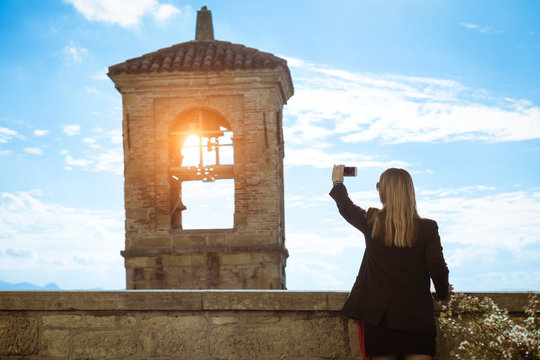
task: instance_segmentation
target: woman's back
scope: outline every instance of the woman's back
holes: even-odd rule
[[[370,355],[421,354],[433,355],[435,351],[435,328],[433,300],[430,291],[430,277],[433,281],[438,297],[444,299],[449,295],[448,270],[443,256],[437,223],[429,219],[423,219],[418,216],[412,181],[409,174],[403,169],[389,169],[382,174],[377,189],[383,206],[381,210],[372,208],[367,212],[352,202],[343,183],[342,168],[335,166],[333,174],[334,185],[330,193],[344,219],[364,234],[366,247],[358,275],[352,289],[342,310],[343,314],[351,318],[361,320],[366,325],[366,352]]]

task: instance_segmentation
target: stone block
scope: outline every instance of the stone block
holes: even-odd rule
[[[207,237],[207,241],[206,245],[209,246],[225,246],[229,244],[227,234],[209,234]]]
[[[8,316],[2,316],[0,319],[0,355],[31,355],[37,353],[39,347],[38,342],[38,323],[36,319],[24,317]]]
[[[262,92],[261,90],[258,95],[258,106],[264,109],[271,108],[272,108],[275,103],[276,100],[274,95],[272,92],[268,91]],[[269,127],[268,121],[269,123],[270,114],[266,114],[267,127],[268,125]]]
[[[348,331],[346,331],[346,319],[339,317],[330,318],[326,317],[324,318],[317,318],[305,320],[297,320],[292,322],[291,326],[292,348],[292,356],[301,357],[316,357],[334,359],[338,359],[346,357],[349,351],[348,346]]]
[[[243,227],[247,225],[247,214],[243,213],[239,213],[235,212],[234,215],[234,226],[235,228],[239,227]]]
[[[247,279],[245,288],[252,289],[264,290],[265,289],[281,289],[281,283],[279,279],[265,278],[249,278],[251,279]]]
[[[279,277],[281,273],[281,268],[280,264],[275,264],[267,263],[256,267],[255,271],[255,275],[254,278],[258,279],[262,279],[271,280]]]
[[[178,280],[182,282],[188,281],[192,281],[195,283],[198,281],[203,281],[211,277],[209,270],[205,265],[205,267],[197,266],[177,266],[173,267],[167,267],[167,273],[169,278]],[[188,289],[190,288],[184,287],[180,287],[184,289]]]
[[[44,330],[41,335],[41,341],[40,354],[49,356],[58,357],[62,357],[67,358],[69,351],[69,330]]]
[[[235,316],[231,316],[222,315],[218,316],[213,316],[211,319],[212,324],[217,325],[221,325],[233,323],[237,323],[239,322],[238,317]]]
[[[283,359],[288,355],[287,352],[289,339],[287,333],[287,329],[278,325],[273,325],[249,326],[238,324],[218,327],[212,330],[210,337],[210,353],[212,357],[223,360],[241,360],[264,359]]]
[[[240,312],[238,315],[242,323],[268,324],[275,323],[279,322],[281,320],[281,316],[279,312],[263,311],[259,311],[257,312]]]
[[[328,310],[333,311],[340,311],[342,308],[348,296],[348,293],[344,292],[339,292],[335,291],[337,292],[327,292],[326,294],[327,296]]]
[[[253,259],[253,263],[272,263],[281,264],[281,253],[273,251],[274,252],[265,252],[259,251],[261,252],[253,252],[252,255]]]
[[[170,229],[171,225],[171,216],[167,214],[156,214],[156,228],[162,230],[166,229],[164,230]]]
[[[318,292],[272,291],[266,292],[206,292],[202,294],[202,302],[203,310],[275,310],[286,309],[290,311],[298,310],[313,311],[327,310],[327,298],[325,293]]]
[[[155,142],[155,146],[156,150],[163,152],[166,154],[168,153],[169,143],[168,139],[165,139],[161,140],[156,140]]]
[[[129,248],[161,248],[170,246],[171,240],[167,235],[156,235],[152,236],[129,236],[127,239],[127,243],[129,244]]]
[[[126,208],[125,210],[127,219],[140,220],[149,220],[151,208]]]
[[[125,106],[136,105],[139,103],[139,96],[138,96],[134,94],[124,94],[122,98],[124,107]]]
[[[101,359],[105,358],[110,359],[115,359],[128,356],[134,354],[137,350],[137,344],[134,336],[132,332],[127,330],[108,330],[106,331],[86,331],[73,336],[72,344],[73,358],[78,359]]]
[[[271,234],[237,234],[229,238],[229,244],[234,245],[245,245],[266,244],[273,244],[277,242],[274,235],[273,237]]]
[[[155,266],[155,258],[153,257],[147,257],[140,256],[136,257],[130,257],[125,259],[125,262],[127,266],[131,268],[140,267],[148,267]]]
[[[230,265],[251,264],[252,262],[252,258],[251,253],[225,253],[220,256],[220,263],[223,265]]]
[[[202,246],[206,245],[206,237],[201,235],[174,235],[172,238],[172,244],[173,248],[177,248],[197,246]]]
[[[119,322],[120,327],[125,328],[132,328],[136,323],[136,318],[131,316],[122,316],[124,317],[120,317]]]
[[[43,325],[47,327],[70,328],[113,328],[115,325],[115,316],[102,316],[80,315],[47,315],[42,317]]]
[[[348,338],[350,354],[351,359],[356,360],[363,360],[361,353],[359,339],[359,334],[358,323],[351,319],[348,319]]]
[[[186,254],[170,256],[168,259],[164,259],[164,265],[170,267],[180,266],[183,267],[195,267],[206,266],[207,262],[207,254],[203,253],[186,253]]]
[[[185,358],[203,354],[205,349],[208,326],[207,320],[201,316],[158,316],[141,321],[139,331],[139,340],[144,351],[151,356],[173,356]]]

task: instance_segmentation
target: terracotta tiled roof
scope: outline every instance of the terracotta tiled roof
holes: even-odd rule
[[[109,67],[109,75],[115,75],[123,73],[132,74],[152,73],[182,71],[216,71],[230,69],[242,69],[246,70],[259,69],[273,69],[281,66],[288,72],[287,61],[271,54],[237,44],[221,41],[213,40],[211,41],[192,41],[178,44],[143,55]]]

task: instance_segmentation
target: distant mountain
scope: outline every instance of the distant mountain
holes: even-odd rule
[[[61,290],[59,286],[55,283],[51,283],[47,284],[43,287],[26,282],[20,283],[10,283],[2,281],[0,281],[0,290]]]

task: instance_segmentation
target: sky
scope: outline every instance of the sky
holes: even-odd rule
[[[358,177],[345,179],[352,200],[364,208],[381,206],[375,186],[382,171],[389,167],[405,167],[413,176],[420,216],[437,220],[451,281],[457,291],[540,291],[540,2],[535,0],[430,0],[356,0],[188,1],[170,0],[0,0],[0,250],[0,282],[44,285],[54,283],[61,289],[125,289],[125,271],[120,251],[124,249],[122,121],[121,97],[106,74],[108,66],[195,38],[196,11],[206,5],[212,11],[215,39],[249,46],[287,59],[295,92],[284,108],[286,245],[290,254],[286,269],[288,290],[350,290],[356,276],[365,247],[362,235],[342,219],[329,195],[332,164],[339,163],[358,167]],[[232,220],[232,182],[217,181],[212,189],[222,190],[225,210],[215,216],[216,228]],[[208,195],[208,190],[194,185],[191,194]],[[201,213],[216,212],[208,203],[200,205]],[[191,225],[199,226],[195,215]]]

